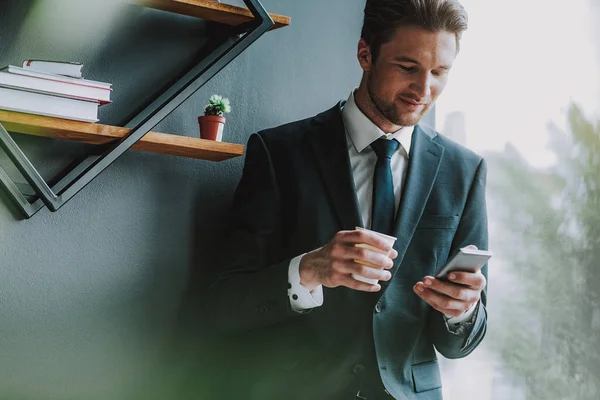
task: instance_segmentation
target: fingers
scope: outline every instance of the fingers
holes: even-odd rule
[[[351,263],[346,266],[345,271],[346,273],[359,275],[365,278],[386,281],[390,280],[392,276],[390,272],[384,269],[376,268],[357,263]]]
[[[354,274],[359,275],[365,278],[386,281],[390,280],[392,276],[388,270],[380,268],[374,268],[366,265],[360,264],[350,260],[351,261],[339,262],[333,262],[332,266],[331,283],[336,286],[342,285],[346,282],[345,277]]]
[[[356,290],[372,292],[380,290],[380,285],[374,285],[356,280],[352,276],[352,274],[379,281],[389,281],[392,275],[388,270],[394,266],[392,259],[397,257],[398,253],[391,246],[391,242],[372,231],[354,230],[356,231],[339,231],[325,247],[306,254],[301,261],[300,267],[301,283],[307,280],[314,284],[316,282],[327,287],[333,287],[344,286]]]
[[[353,278],[349,275],[344,275],[341,279],[341,286],[344,286],[354,290],[368,292],[376,292],[381,290],[381,286],[378,284],[373,285],[371,284],[359,281]]]
[[[367,230],[354,230],[352,231],[341,231],[336,234],[336,238],[342,243],[352,246],[359,244],[366,244],[374,247],[389,255],[393,255],[392,259],[397,258],[397,253],[394,249],[392,253],[392,241],[386,239],[379,234],[375,232]]]
[[[480,291],[484,289],[487,283],[485,276],[479,271],[477,273],[465,272],[453,272],[449,274],[448,279],[451,282],[469,287],[469,288]]]
[[[367,265],[371,264],[372,267],[388,269],[391,269],[394,265],[392,260],[386,255],[370,249],[362,247],[349,247],[347,250],[348,258],[354,260],[359,260],[363,261],[367,263]]]
[[[378,284],[374,285],[369,283],[362,282],[355,279],[350,275],[354,274],[359,275],[365,278],[378,280],[379,281],[386,281],[390,280],[392,276],[389,271],[379,268],[374,268],[352,262],[348,262],[346,263],[337,263],[334,268],[334,272],[331,273],[329,281],[325,283],[325,286],[332,287],[344,286],[354,290],[367,291],[371,292],[380,290],[380,285]]]
[[[415,285],[413,289],[417,295],[433,308],[445,314],[453,317],[457,317],[461,315],[469,309],[474,304],[467,301],[459,300],[438,292],[420,282]]]
[[[389,269],[393,267],[393,261],[386,255],[370,249],[362,247],[356,247],[352,245],[344,243],[335,243],[331,244],[328,256],[333,260],[344,261],[348,261],[361,260],[373,265],[373,266],[381,268]]]
[[[476,273],[462,272],[453,272],[454,277],[449,277],[450,281],[445,281],[429,276],[425,277],[422,282],[418,282],[413,289],[416,294],[435,309],[447,315],[455,317],[460,316],[480,300],[481,292],[485,286],[486,282],[485,278],[480,272]]]
[[[450,298],[469,303],[474,303],[480,300],[480,291],[463,285],[445,281],[430,276],[426,276],[423,281],[424,286],[441,294],[445,295]]]

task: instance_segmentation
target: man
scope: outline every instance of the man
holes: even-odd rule
[[[485,162],[481,157],[417,123],[443,91],[467,21],[465,10],[454,0],[367,0],[363,30],[357,53],[363,76],[359,87],[343,102],[315,117],[254,134],[249,138],[245,167],[232,207],[233,230],[226,253],[227,267],[209,292],[212,324],[222,332],[231,334],[233,360],[222,398],[249,399],[441,399],[441,379],[434,349],[449,358],[465,357],[481,342],[486,330],[486,266],[478,273],[459,272],[444,282],[433,277],[451,255],[465,245],[487,248],[487,223],[485,203]],[[375,232],[356,229],[357,225],[396,237],[393,247]],[[379,280],[376,285],[354,279],[352,275]],[[374,266],[355,262],[363,259]],[[376,249],[357,246],[364,243]]]

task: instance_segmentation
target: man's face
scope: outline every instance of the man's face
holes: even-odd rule
[[[411,126],[416,124],[436,100],[446,85],[448,74],[457,51],[455,34],[446,31],[430,32],[416,26],[405,26],[397,28],[393,38],[381,46],[378,58],[374,63],[369,48],[364,41],[360,40],[358,55],[361,66],[365,72],[367,90],[374,105],[381,115],[394,124],[400,126]]]

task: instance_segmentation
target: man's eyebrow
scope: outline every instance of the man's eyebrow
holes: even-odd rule
[[[394,58],[394,61],[403,62],[408,62],[420,65],[420,64],[418,61],[406,56],[398,56]]]
[[[406,56],[399,56],[394,58],[394,61],[399,62],[408,62],[412,64],[422,65],[418,61]],[[450,71],[451,65],[440,65],[438,68],[446,71]]]
[[[399,56],[394,58],[394,61],[399,62],[405,62],[414,63],[412,64],[420,65],[420,63],[418,61],[406,56]],[[438,68],[446,70],[450,70],[452,66],[448,65],[442,65],[438,67]]]

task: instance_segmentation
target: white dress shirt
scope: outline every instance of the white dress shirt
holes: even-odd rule
[[[371,121],[356,105],[353,90],[342,110],[343,121],[346,131],[347,148],[361,217],[365,227],[371,228],[373,180],[374,172],[377,156],[370,144],[381,137],[385,137],[390,140],[395,139],[401,144],[391,158],[391,166],[393,178],[395,209],[398,210],[403,186],[405,181],[414,126],[408,126],[387,135]],[[288,275],[290,285],[288,291],[291,306],[294,311],[302,312],[308,309],[321,306],[324,302],[322,285],[318,286],[311,292],[300,284],[299,267],[303,254],[291,260]],[[468,312],[458,317],[447,317],[448,325],[455,325],[468,319],[476,308],[472,307]]]

